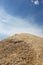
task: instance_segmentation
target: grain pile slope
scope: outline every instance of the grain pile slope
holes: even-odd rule
[[[43,38],[41,38],[28,34],[18,34],[20,35],[17,34],[15,35],[14,35],[8,38],[1,41],[0,42],[0,65],[43,65]]]

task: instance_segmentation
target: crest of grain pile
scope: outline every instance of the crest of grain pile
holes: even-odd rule
[[[0,65],[43,65],[42,63],[43,63],[43,58],[42,57],[43,55],[41,55],[43,52],[42,48],[40,52],[40,43],[39,43],[40,38],[35,37],[30,35],[27,35],[27,34],[24,35],[23,33],[22,35],[16,35],[9,38],[8,38],[0,42]],[[42,41],[42,38],[40,42]],[[39,46],[38,43],[39,43]],[[42,47],[43,48],[43,46]],[[43,42],[42,42],[43,43]],[[40,53],[41,52],[41,53]],[[42,60],[41,60],[42,59]]]

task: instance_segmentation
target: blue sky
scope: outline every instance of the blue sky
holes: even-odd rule
[[[19,33],[28,33],[38,36],[43,37],[43,0],[0,0],[0,39],[2,39],[14,34]]]

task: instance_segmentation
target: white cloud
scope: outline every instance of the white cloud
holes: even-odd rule
[[[39,5],[39,0],[31,0],[35,5]]]
[[[33,19],[33,20],[29,20],[23,19],[19,17],[12,16],[7,13],[6,12],[3,8],[0,8],[0,34],[9,36],[17,33],[28,33],[33,34],[38,36],[43,37],[42,29],[41,29],[35,25],[30,23],[32,22],[30,21],[34,21],[35,20],[33,18],[30,19]]]

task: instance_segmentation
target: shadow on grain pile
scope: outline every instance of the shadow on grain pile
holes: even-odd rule
[[[36,51],[35,53],[34,49],[31,44],[23,41],[17,41],[13,42],[14,41],[7,43],[8,42],[4,42],[2,46],[0,43],[1,47],[0,52],[0,65],[36,65]],[[3,46],[4,44],[4,48]],[[6,43],[6,44],[5,45],[5,43]]]

